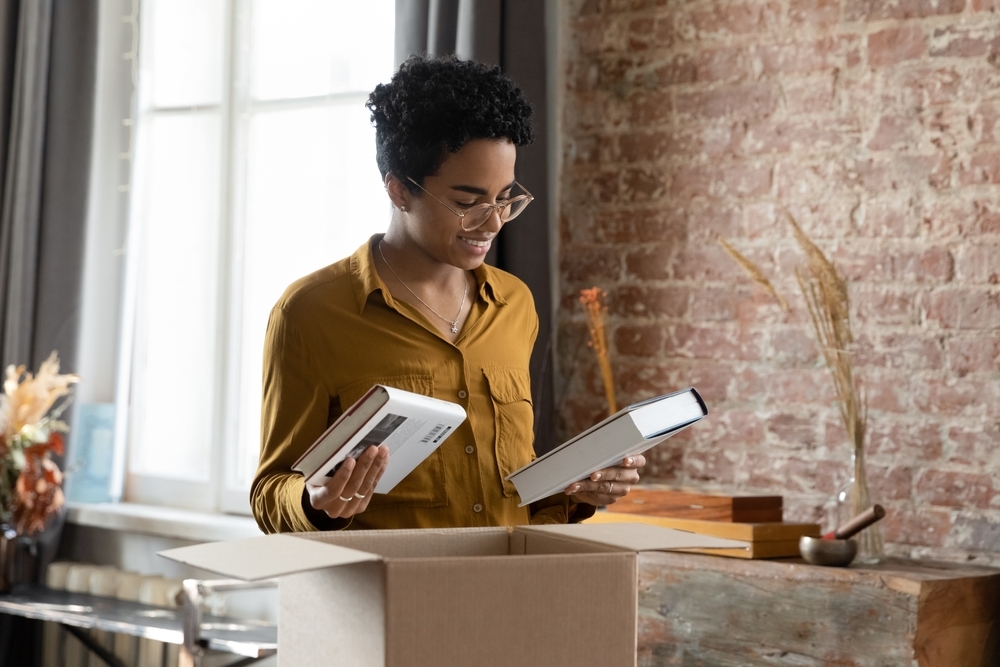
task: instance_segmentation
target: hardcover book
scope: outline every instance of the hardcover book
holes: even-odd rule
[[[308,484],[322,485],[332,476],[347,457],[357,457],[371,445],[385,445],[390,452],[388,465],[375,489],[375,493],[387,493],[434,451],[466,418],[465,410],[458,404],[384,385],[375,385],[333,423],[293,465],[293,469],[302,473]]]
[[[653,398],[627,407],[509,475],[508,479],[517,487],[522,506],[561,491],[574,482],[585,478],[597,470],[616,464],[627,457],[642,453],[705,417],[708,413],[705,403],[693,387],[685,390]]]

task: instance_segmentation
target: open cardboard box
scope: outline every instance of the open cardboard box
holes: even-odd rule
[[[461,666],[490,667],[610,665],[616,667],[636,664],[637,556],[638,551],[746,547],[748,543],[640,524],[599,524],[420,530],[296,533],[203,544],[160,552],[162,556],[233,578],[252,580],[279,577],[278,659],[281,666],[346,665],[353,667],[418,667]]]

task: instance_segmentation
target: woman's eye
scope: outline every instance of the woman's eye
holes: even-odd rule
[[[456,202],[456,205],[463,208],[470,208],[476,205],[476,201],[471,201],[473,202]]]

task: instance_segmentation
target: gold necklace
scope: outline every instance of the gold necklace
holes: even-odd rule
[[[462,302],[455,318],[451,320],[443,316],[431,307],[416,294],[399,276],[391,266],[385,257],[381,247],[381,239],[377,245],[379,253],[383,261],[392,274],[401,285],[405,288],[422,304],[432,313],[450,325],[452,334],[458,333],[458,321],[464,308],[468,292],[468,281],[464,280],[465,285]]]

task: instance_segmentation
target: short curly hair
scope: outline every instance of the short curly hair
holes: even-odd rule
[[[377,85],[366,103],[376,130],[376,160],[383,179],[389,173],[395,174],[413,193],[418,191],[405,177],[421,183],[425,177],[436,173],[446,157],[445,150],[455,153],[472,139],[509,139],[516,147],[530,144],[534,138],[530,120],[532,108],[519,89],[498,67],[450,57],[412,56],[399,67],[389,83]]]

